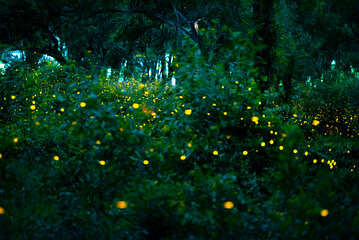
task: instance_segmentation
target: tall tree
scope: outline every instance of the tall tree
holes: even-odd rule
[[[277,31],[275,21],[275,12],[276,0],[255,0],[253,4],[253,18],[256,28],[257,37],[264,46],[258,53],[259,60],[257,63],[259,68],[261,72],[266,78],[262,79],[261,86],[262,91],[266,90],[271,86],[275,84],[276,76],[276,70],[274,67],[276,59],[277,37]]]
[[[51,56],[61,63],[65,63],[66,61],[61,51],[61,46],[54,30],[52,22],[53,22],[53,16],[50,17],[48,13],[38,6],[37,1],[25,0],[15,0],[13,1],[2,1],[0,8],[0,40],[1,44],[7,46],[7,49],[16,50],[27,51],[28,58],[32,58],[31,53],[37,53],[46,54]]]

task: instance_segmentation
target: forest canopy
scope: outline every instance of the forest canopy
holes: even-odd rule
[[[217,31],[218,39],[214,42],[210,43],[203,39],[199,30],[208,31],[212,28],[221,29],[225,26],[232,30],[247,34],[257,45],[262,44],[262,48],[258,53],[258,64],[261,72],[268,77],[268,82],[264,88],[278,84],[279,78],[284,78],[288,68],[295,72],[299,81],[309,76],[319,76],[330,67],[330,63],[335,60],[340,67],[347,70],[358,65],[357,53],[359,32],[357,15],[358,3],[353,0],[341,1],[329,0],[317,1],[273,0],[269,1],[257,0],[227,1],[92,1],[85,0],[73,1],[62,0],[58,1],[43,1],[23,0],[7,1],[3,0],[0,9],[0,27],[1,49],[2,54],[15,50],[24,51],[28,64],[35,64],[44,53],[54,58],[61,64],[74,60],[77,65],[87,67],[93,63],[99,70],[110,67],[114,72],[123,71],[125,67],[135,67],[146,73],[159,71],[164,76],[164,71],[157,69],[158,65],[165,66],[167,54],[174,50],[185,49],[190,43],[195,44],[203,56],[208,59],[213,54],[221,54],[217,51],[223,46],[228,45],[228,34],[222,31]],[[136,58],[136,56],[147,56],[142,58]],[[137,64],[140,60],[144,64]],[[190,40],[185,42],[184,37]]]

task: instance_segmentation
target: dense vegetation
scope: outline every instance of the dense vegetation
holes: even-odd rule
[[[355,1],[347,1],[344,7],[336,1],[190,1],[147,1],[104,1],[100,3],[88,1],[59,1],[55,3],[25,0],[21,1],[5,1],[0,7],[0,21],[0,48],[6,68],[0,75],[0,239],[357,239],[359,235],[359,198],[357,162],[359,158],[358,75],[353,67],[356,63],[356,34]],[[339,33],[350,38],[350,43],[345,44],[332,38]],[[21,50],[25,59],[13,60],[12,50]],[[334,32],[321,29],[328,22]],[[310,22],[302,18],[307,15],[313,17]],[[170,83],[173,76],[176,80],[176,87]],[[43,54],[51,55],[53,59],[43,58]],[[329,65],[335,58],[338,64]]]

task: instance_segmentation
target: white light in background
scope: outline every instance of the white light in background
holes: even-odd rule
[[[5,74],[5,63],[4,65],[1,61],[0,64],[0,74],[3,75]]]
[[[332,70],[336,67],[335,66],[336,63],[334,59],[331,63],[331,68]]]

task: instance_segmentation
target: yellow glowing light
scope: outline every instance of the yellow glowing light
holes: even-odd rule
[[[18,141],[18,138],[14,138],[13,141],[15,143],[19,142]]]
[[[248,155],[248,151],[243,151],[243,155]]]
[[[213,155],[218,155],[218,151],[213,151]]]
[[[86,103],[85,102],[81,102],[80,105],[81,107],[85,107],[86,105]]]
[[[101,143],[100,139],[99,141],[98,139],[96,142],[97,145],[100,145]]]
[[[323,218],[324,217],[328,216],[329,212],[327,209],[323,209],[320,214]]]
[[[191,115],[192,111],[191,109],[187,109],[186,111],[185,109],[185,114],[187,115]]]
[[[283,150],[283,146],[279,146],[279,149],[282,150]]]
[[[116,207],[122,209],[128,208],[127,207],[127,202],[123,201],[119,201],[116,203]]]
[[[59,109],[62,111],[60,112],[64,112],[65,111],[64,108]]]
[[[2,154],[0,152],[0,160],[2,158]]]
[[[262,142],[261,145],[263,148],[265,146],[265,142]]]
[[[105,165],[107,163],[103,160],[102,160],[100,161],[99,162],[100,165]]]
[[[254,116],[252,117],[252,121],[257,123],[259,119],[258,117]]]
[[[54,156],[53,160],[54,159],[56,161],[60,160],[59,159],[59,157],[58,156]]]
[[[305,156],[309,155],[308,154],[307,150],[305,153]]]
[[[227,115],[229,113],[225,112],[224,111],[223,115]]]
[[[224,208],[228,209],[232,209],[234,206],[233,202],[229,201],[227,201],[223,204]]]
[[[3,207],[0,207],[0,213],[1,215],[6,213],[5,212],[5,211]]]
[[[16,98],[13,94],[11,97],[11,99],[15,99]]]
[[[149,161],[148,160],[144,160],[143,163],[144,165],[148,165],[149,163]]]
[[[31,110],[35,110],[36,108],[36,106],[35,105],[31,105],[30,108]]]
[[[315,126],[317,126],[320,122],[317,120],[315,120],[311,123]]]
[[[313,162],[314,164],[317,163],[317,159],[314,159]]]
[[[185,160],[186,158],[187,157],[183,155],[179,158],[182,160]]]
[[[298,152],[295,148],[293,151],[294,155],[295,154]]]
[[[271,144],[274,144],[274,141],[272,140],[271,139],[269,143]]]
[[[136,109],[139,108],[139,104],[135,103],[131,106]]]

